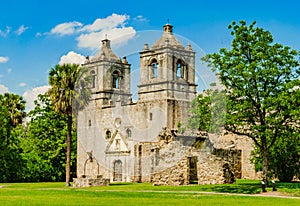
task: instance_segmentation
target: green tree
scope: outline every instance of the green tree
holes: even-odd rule
[[[280,181],[289,182],[293,180],[294,176],[299,178],[300,176],[300,136],[299,132],[290,131],[283,134],[287,136],[279,138],[278,139],[270,150],[269,155],[270,162],[269,163],[270,170],[272,170],[272,174],[279,178]]]
[[[88,101],[89,97],[89,93],[86,87],[88,80],[86,74],[86,69],[83,68],[76,64],[65,64],[63,65],[57,65],[50,69],[49,76],[49,84],[51,85],[51,89],[49,89],[48,93],[55,110],[58,112],[67,116],[67,127],[66,150],[66,186],[70,186],[70,172],[71,150],[72,124],[73,124],[73,114],[84,106]]]
[[[15,127],[23,122],[23,118],[24,119],[26,115],[25,110],[25,103],[26,103],[21,96],[15,94],[9,93],[5,93],[4,95],[0,95],[0,99],[1,105],[7,108],[8,110],[9,115],[10,123],[11,126]]]
[[[218,71],[220,75],[220,79],[226,90],[226,102],[227,106],[226,123],[225,128],[234,133],[250,137],[254,142],[261,155],[262,160],[263,182],[268,183],[268,153],[280,135],[284,133],[290,125],[295,125],[297,110],[299,113],[299,100],[291,98],[291,89],[300,84],[296,81],[299,77],[297,71],[299,63],[296,59],[298,56],[298,52],[290,48],[277,43],[273,43],[273,38],[270,32],[256,26],[254,22],[248,26],[245,21],[240,21],[238,25],[234,22],[228,26],[234,38],[232,42],[231,49],[222,48],[218,53],[209,54],[202,59],[206,61]]]
[[[19,148],[20,136],[20,132],[23,126],[21,124],[26,114],[24,110],[25,110],[25,102],[21,96],[14,94],[6,93],[0,96],[0,182],[13,182],[18,181],[20,177],[20,173],[23,165],[22,159],[20,154],[22,153],[20,146]]]
[[[192,102],[190,111],[190,116],[188,120],[188,128],[198,131],[206,131],[211,133],[215,133],[219,131],[219,129],[223,127],[225,123],[226,109],[226,104],[225,95],[224,91],[220,91],[217,89],[209,89],[198,95]]]
[[[65,149],[66,144],[65,139],[67,132],[67,116],[63,114],[55,112],[49,97],[45,95],[39,95],[38,100],[35,101],[35,108],[29,112],[30,121],[28,124],[26,135],[22,143],[23,151],[23,159],[26,160],[26,166],[24,169],[24,181],[30,182],[43,181],[64,181],[65,165],[66,160]],[[71,150],[71,168],[76,166],[75,158],[74,157],[76,153],[76,133],[73,132]]]

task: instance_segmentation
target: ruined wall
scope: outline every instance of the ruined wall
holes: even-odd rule
[[[179,161],[175,163],[177,164],[173,166],[162,171],[160,171],[156,173],[154,173],[152,179],[153,185],[176,185],[174,186],[183,185],[188,185],[190,181],[189,176],[190,178],[190,173],[189,158],[187,157],[184,158]]]
[[[205,155],[201,156],[203,157],[199,157],[197,167],[198,180],[198,184],[222,184],[224,181],[222,167],[222,159],[213,155],[209,154]]]
[[[190,148],[182,145],[179,141],[175,141],[171,138],[173,134],[171,130],[167,129],[160,134],[159,141],[154,143],[145,143],[141,144],[142,146],[141,171],[141,180],[144,182],[151,182],[155,185],[184,185],[189,184],[189,169],[190,171],[189,160]]]
[[[219,135],[211,135],[210,133],[209,137],[214,144],[215,149],[216,148],[225,148],[223,149],[229,148],[241,150],[241,178],[246,179],[259,179],[260,177],[260,173],[255,172],[254,164],[252,163],[251,162],[251,153],[254,148],[254,146],[253,141],[248,137],[225,132]]]
[[[241,150],[215,149],[211,152],[202,152],[198,158],[197,170],[198,174],[198,184],[215,184],[234,183],[237,178],[241,178]]]

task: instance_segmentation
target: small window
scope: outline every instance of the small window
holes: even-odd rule
[[[152,121],[153,115],[154,114],[150,113],[149,116],[150,121]]]
[[[111,137],[111,132],[112,131],[108,130],[106,132],[106,139],[110,139]]]
[[[91,88],[95,88],[96,84],[96,74],[94,70],[93,69],[90,73],[91,79]]]
[[[120,87],[120,76],[118,71],[114,71],[112,77],[113,75],[113,85],[112,85],[114,89],[119,89]]]
[[[158,76],[158,63],[156,59],[152,60],[152,61],[150,65],[151,69],[151,78],[157,78]]]
[[[184,76],[184,65],[182,61],[182,60],[179,59],[176,64],[176,74],[177,78],[183,78]]]
[[[158,64],[156,63],[154,63],[153,66],[153,77],[156,78],[157,78],[158,74],[158,70],[157,72],[158,68]]]
[[[129,128],[126,130],[127,136],[128,137],[130,138],[132,136],[132,132],[130,128]]]
[[[181,65],[182,67],[181,63],[177,63],[177,73],[176,71],[177,78],[182,78],[181,71]]]
[[[88,126],[91,126],[91,120],[88,121]]]

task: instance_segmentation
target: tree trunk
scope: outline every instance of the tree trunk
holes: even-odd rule
[[[263,181],[267,187],[268,183],[268,153],[267,149],[266,140],[263,139],[262,142],[262,148],[261,146],[262,150],[262,167],[263,177]]]
[[[72,114],[69,114],[68,116],[67,133],[67,138],[66,142],[67,146],[66,151],[66,186],[70,186],[70,170],[71,154],[71,145],[72,129]]]

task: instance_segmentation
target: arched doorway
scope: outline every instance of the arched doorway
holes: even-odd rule
[[[122,161],[120,160],[116,160],[114,163],[114,168],[113,181],[120,182],[122,181]]]

